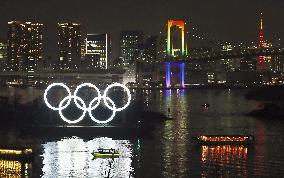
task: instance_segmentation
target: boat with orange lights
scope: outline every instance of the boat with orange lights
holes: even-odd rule
[[[199,144],[206,145],[243,145],[252,144],[254,141],[254,137],[251,135],[200,135],[194,138]]]
[[[0,158],[5,159],[22,159],[26,160],[34,158],[33,157],[33,150],[30,148],[0,148]]]

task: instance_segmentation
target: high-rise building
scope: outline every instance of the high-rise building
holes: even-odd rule
[[[109,66],[110,47],[110,39],[108,34],[87,34],[86,43],[86,49],[85,60],[88,65],[88,68],[91,69],[107,69],[110,65]]]
[[[140,44],[142,44],[143,36],[141,32],[135,31],[125,31],[121,33],[119,38],[120,46],[119,54],[121,59],[122,59],[123,63],[124,66],[128,66],[133,62],[136,55],[138,55],[139,49]]]
[[[240,59],[233,58],[235,59],[229,58],[231,59],[220,59],[218,62],[217,67],[217,71],[235,71],[239,69],[240,61]],[[221,51],[226,52],[232,51],[233,50],[235,46],[231,44],[226,42],[226,43],[221,46]]]
[[[149,62],[157,62],[157,49],[158,37],[156,36],[151,36],[147,38],[145,43],[146,53],[145,51],[146,55],[146,56],[149,60]]]
[[[0,64],[1,72],[4,68],[5,69],[7,58],[7,45],[5,41],[4,40],[0,40]]]
[[[81,60],[85,61],[83,60],[85,60],[86,49],[86,45],[87,35],[86,34],[82,34],[81,39]]]
[[[271,71],[276,72],[283,72],[283,64],[284,64],[282,56],[273,56],[271,60],[272,61],[271,64]]]
[[[158,38],[158,44],[157,49],[158,47],[157,57],[159,61],[163,61],[162,60],[167,58],[167,39],[165,35],[160,35]]]
[[[43,24],[38,23],[24,22],[16,21],[8,22],[8,36],[7,59],[7,69],[11,71],[22,71],[33,72],[38,69],[38,63],[42,60],[43,50],[43,37],[42,33],[43,29]]]
[[[157,38],[159,37],[155,36],[151,36],[147,38],[144,44],[139,45],[139,52],[137,58],[140,61],[148,64],[157,62]]]
[[[69,23],[58,23],[58,52],[58,57],[59,61],[58,62],[58,66],[60,70],[77,70],[80,64],[81,60],[81,24],[68,22]]]
[[[256,58],[241,58],[240,61],[240,71],[255,71],[256,69],[257,63],[255,59]]]

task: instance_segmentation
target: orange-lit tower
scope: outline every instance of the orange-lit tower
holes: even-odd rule
[[[258,46],[259,48],[263,48],[264,46],[263,28],[263,15],[261,12],[260,21],[260,26],[259,37]],[[265,57],[263,56],[258,56],[257,59],[257,70],[264,70],[265,66]]]
[[[259,41],[258,46],[261,47],[259,48],[264,47],[264,43],[263,30],[263,17],[262,19],[263,14],[261,12],[260,23],[260,28],[259,37]]]

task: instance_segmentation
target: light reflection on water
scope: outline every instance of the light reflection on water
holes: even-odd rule
[[[31,88],[33,87],[23,88],[18,88],[12,87],[10,88],[0,88],[0,97],[7,97],[9,98],[9,102],[13,102],[15,98],[18,98],[20,103],[23,104],[27,103],[41,96],[43,91],[39,89]]]
[[[33,177],[30,175],[32,175],[31,171],[32,167],[32,163],[25,163],[21,161],[17,160],[7,160],[1,159],[0,162],[0,177],[3,178],[20,178],[25,177],[23,178]]]
[[[233,173],[231,172],[235,172],[235,175],[242,175],[242,177],[247,177],[248,173],[247,162],[248,147],[247,146],[239,145],[238,146],[234,145],[235,146],[227,145],[223,145],[221,146],[201,146],[201,177],[215,176],[228,175]]]
[[[166,102],[160,102],[165,104],[161,110],[165,110],[169,107],[168,112],[169,117],[175,118],[179,118],[174,123],[166,122],[165,125],[165,134],[163,140],[166,140],[163,144],[164,148],[164,152],[163,159],[164,169],[170,171],[164,171],[163,174],[164,177],[172,177],[174,170],[176,175],[183,175],[184,169],[187,165],[188,158],[183,156],[188,154],[188,150],[187,146],[188,136],[186,132],[187,131],[188,119],[182,115],[185,113],[181,112],[187,109],[187,102],[180,92],[177,92],[174,97],[171,90],[166,90]]]
[[[44,144],[43,164],[42,171],[44,177],[93,177],[103,177],[107,174],[110,163],[107,159],[93,161],[90,152],[96,149],[96,145],[109,146],[116,145],[116,148],[123,147],[126,151],[126,156],[113,161],[112,163],[112,177],[127,177],[150,178],[163,177],[167,178],[200,177],[240,177],[283,177],[284,173],[284,156],[283,152],[284,142],[283,136],[284,130],[283,120],[279,119],[275,121],[269,118],[265,120],[244,116],[251,110],[258,107],[259,102],[245,100],[244,96],[247,90],[235,90],[188,90],[182,91],[180,90],[146,91],[142,97],[145,102],[145,108],[164,113],[174,119],[158,124],[153,139],[146,139],[136,140],[137,147],[139,150],[137,158],[136,156],[133,144],[126,140],[109,140],[103,141],[98,138],[86,141],[79,138],[74,138],[64,139],[57,142],[48,142]],[[229,134],[250,134],[255,136],[256,143],[250,147],[240,146],[198,146],[190,140],[192,137],[203,134],[220,134],[224,135]],[[209,108],[205,110],[201,105],[205,103],[211,104]],[[27,93],[28,96],[36,96],[39,91]]]
[[[110,138],[102,137],[86,141],[77,137],[70,138],[65,138],[59,141],[49,142],[43,144],[43,168],[42,166],[43,177],[49,178],[50,177],[113,177],[124,178],[133,177],[133,172],[134,170],[132,166],[133,153],[132,146],[128,140],[114,140]],[[120,154],[121,154],[119,158],[99,158],[93,159],[92,152],[97,150],[99,148],[104,148],[108,149],[113,148],[119,150]]]
[[[186,177],[256,177],[262,176],[277,177],[284,174],[284,155],[282,151],[284,144],[282,133],[284,133],[284,128],[281,120],[274,121],[269,118],[267,120],[263,120],[246,116],[245,114],[258,106],[259,102],[245,100],[246,90],[187,90],[183,92],[174,90],[165,90],[165,91],[153,93],[153,96],[148,96],[152,105],[148,107],[152,110],[161,112],[175,119],[160,124],[156,130],[154,140],[142,143],[144,150],[142,148],[142,157],[146,160],[150,150],[154,153],[150,153],[151,160],[160,160],[158,164],[146,161],[142,165],[142,171],[144,171],[144,177],[163,177],[167,178]],[[213,146],[203,147],[191,141],[192,137],[203,134],[219,134],[224,135],[229,134],[233,135],[240,134],[249,134],[254,135],[256,139],[256,143],[250,147],[240,146]],[[205,103],[210,104],[210,107],[206,109],[201,105]],[[155,149],[151,149],[151,145],[156,145]],[[154,170],[160,170],[160,173],[155,173]]]

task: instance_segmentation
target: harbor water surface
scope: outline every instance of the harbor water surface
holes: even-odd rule
[[[157,124],[152,138],[131,139],[127,138],[119,140],[106,137],[98,137],[90,135],[88,139],[76,136],[53,139],[40,140],[40,151],[32,165],[20,164],[22,171],[21,175],[35,177],[117,177],[126,178],[130,177],[151,178],[224,177],[284,177],[284,155],[283,151],[284,143],[283,137],[284,129],[283,120],[279,118],[268,118],[264,119],[245,116],[248,112],[261,106],[263,102],[244,99],[247,90],[241,89],[192,89],[190,90],[146,90],[138,97],[143,99],[145,109],[163,113],[173,119]],[[191,139],[198,135],[208,135],[210,134],[232,135],[245,134],[252,134],[255,138],[255,143],[251,145],[206,145],[199,145]],[[42,91],[31,88],[25,89],[1,89],[1,95],[11,96],[18,92],[24,96],[24,100],[31,100],[37,97],[42,97]],[[99,148],[109,148],[109,147],[118,149],[122,152],[120,158],[98,159],[93,159],[91,152]],[[0,160],[1,171],[0,176],[17,174],[16,170],[8,172],[5,168],[5,164],[18,164],[19,162]],[[201,107],[205,103],[210,104],[209,108]],[[1,142],[6,142],[6,138],[1,137]]]

